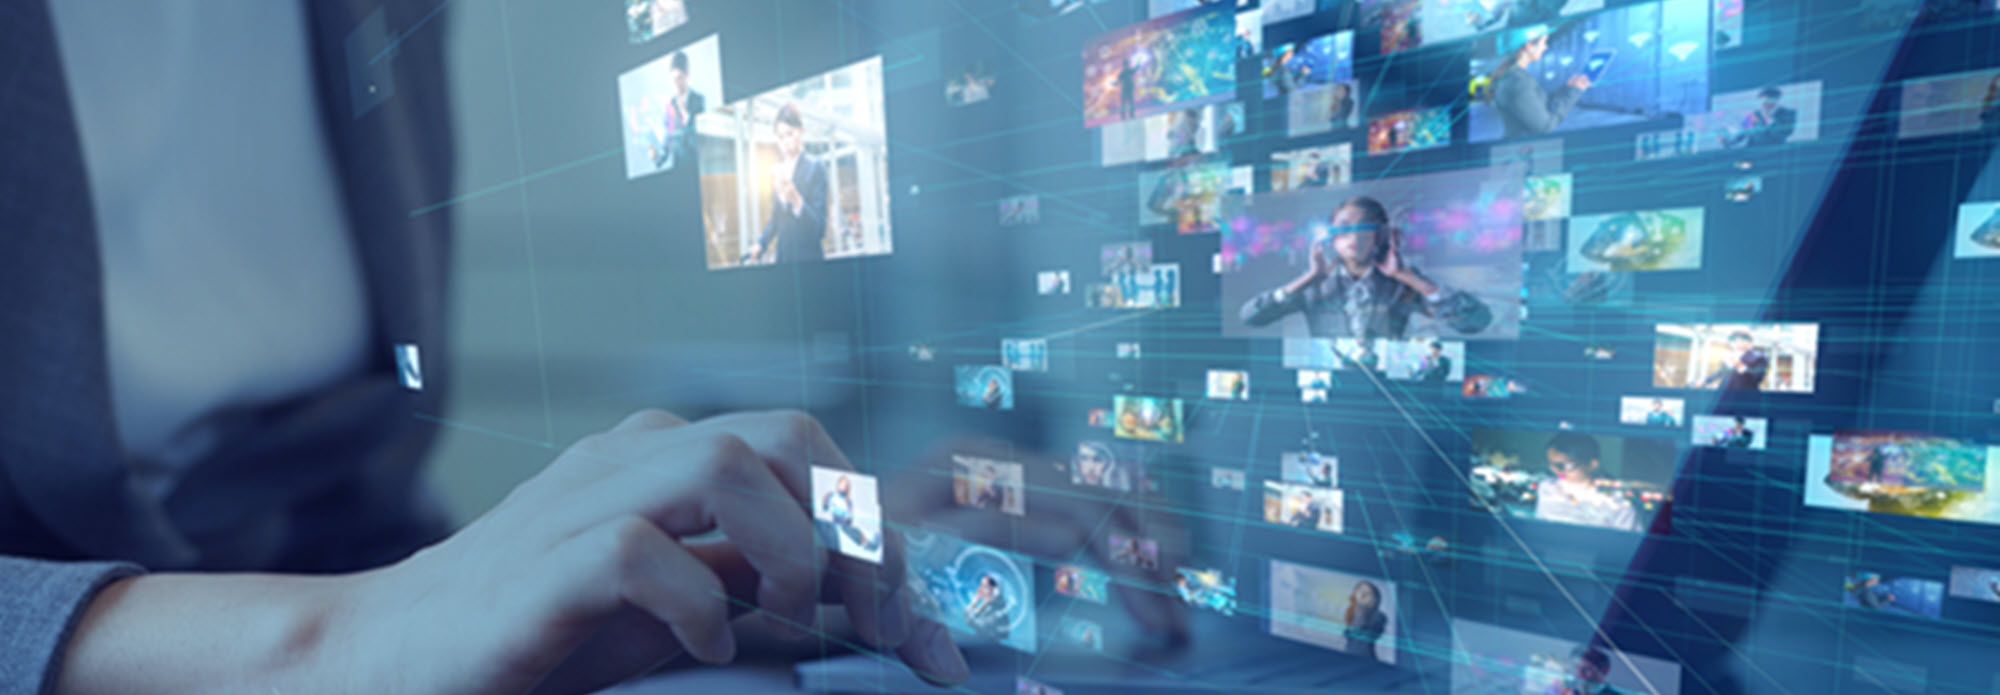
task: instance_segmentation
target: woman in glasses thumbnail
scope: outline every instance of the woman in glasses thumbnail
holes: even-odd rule
[[[1400,255],[1398,230],[1389,224],[1389,215],[1381,202],[1359,195],[1340,204],[1332,214],[1330,228],[1315,234],[1308,272],[1280,287],[1254,295],[1240,308],[1240,319],[1249,326],[1265,326],[1293,313],[1303,313],[1311,336],[1403,339],[1411,316],[1419,313],[1445,322],[1450,328],[1464,334],[1479,333],[1492,323],[1492,310],[1471,294],[1442,286],[1409,265]]]

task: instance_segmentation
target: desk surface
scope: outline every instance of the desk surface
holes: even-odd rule
[[[801,692],[795,686],[796,679],[789,665],[774,663],[759,663],[716,668],[692,668],[643,678],[603,691],[597,695],[683,695],[687,693],[728,693],[732,695],[791,695]]]

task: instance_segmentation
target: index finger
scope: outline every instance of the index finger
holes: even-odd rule
[[[824,554],[812,541],[812,526],[798,502],[763,456],[739,436],[720,428],[695,424],[660,430],[625,430],[597,437],[588,447],[591,458],[605,462],[612,472],[576,493],[580,508],[592,513],[642,513],[676,538],[718,529],[741,546],[760,576],[759,607],[800,624],[811,623],[817,600],[819,571],[824,565]]]
[[[851,482],[865,479],[873,487],[875,478],[854,472],[852,464],[819,423],[809,415],[795,410],[730,414],[702,422],[734,434],[765,458],[781,481],[813,514],[816,528],[832,553],[827,565],[828,577],[862,637],[879,646],[894,646],[906,640],[912,620],[906,596],[900,591],[904,581],[899,535],[888,530],[877,493],[872,509],[848,511],[858,519],[875,518],[874,529],[856,527],[870,524],[843,526],[819,512],[829,492],[812,489],[813,467],[846,472]],[[843,536],[864,552],[858,553],[872,557],[861,559],[843,552]]]

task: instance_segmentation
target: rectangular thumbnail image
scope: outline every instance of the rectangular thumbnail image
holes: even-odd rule
[[[1207,160],[1180,164],[1139,174],[1138,195],[1139,212],[1138,220],[1141,225],[1172,224],[1179,235],[1213,232],[1218,230],[1221,200],[1229,184],[1230,168],[1228,161]]]
[[[1531,313],[1536,309],[1606,308],[1630,305],[1636,297],[1635,273],[1607,271],[1574,272],[1569,265],[1570,252],[1562,247],[1564,240],[1563,228],[1566,223],[1574,229],[1577,222],[1573,221],[1529,222],[1528,237],[1534,240],[1543,229],[1551,232],[1556,249],[1552,251],[1534,251],[1524,253],[1523,276],[1527,304]]]
[[[1473,496],[1477,505],[1511,516],[1581,526],[1636,532],[1645,531],[1671,498],[1671,486],[1676,463],[1676,449],[1672,440],[1605,436],[1569,430],[1554,432],[1489,429],[1476,429],[1471,432]]]
[[[1263,517],[1266,522],[1299,528],[1334,533],[1344,533],[1344,492],[1338,489],[1268,480],[1264,482]]]
[[[1761,451],[1767,447],[1769,422],[1766,418],[1735,415],[1696,415],[1693,419],[1690,441],[1697,446],[1744,449]]]
[[[1145,134],[1145,161],[1157,161],[1215,152],[1218,133],[1216,104],[1158,114],[1140,120]],[[1124,124],[1114,124],[1106,128]]]
[[[1261,6],[1264,24],[1274,24],[1310,15],[1316,12],[1333,6],[1338,0],[1263,0]]]
[[[1112,532],[1107,538],[1112,561],[1141,569],[1154,570],[1159,568],[1158,543],[1151,539],[1140,538]]]
[[[1945,588],[1943,582],[1909,577],[1884,577],[1881,573],[1865,571],[1846,577],[1843,582],[1843,605],[1880,613],[1890,613],[1935,619],[1939,618]]]
[[[1002,351],[1003,363],[1010,371],[1046,372],[1048,368],[1048,356],[1047,341],[1043,339],[1010,339],[1002,339]]]
[[[1523,219],[1529,221],[1546,221],[1566,218],[1571,215],[1573,180],[1572,175],[1567,173],[1555,173],[1524,178],[1523,211]]]
[[[1071,289],[1071,279],[1069,270],[1049,270],[1037,272],[1037,293],[1042,296],[1065,295],[1069,294]]]
[[[954,369],[956,398],[958,405],[991,410],[1011,410],[1013,406],[1013,378],[1012,371],[1001,365],[956,365]]]
[[[1686,128],[1695,132],[1693,146],[1698,151],[1750,148],[1816,141],[1819,137],[1822,83],[1814,80],[1712,95],[1710,112],[1689,119]]]
[[[2000,131],[2000,67],[1937,76],[1906,81],[1902,84],[1897,137],[1910,138],[1979,131]]]
[[[1713,324],[1657,324],[1653,386],[1661,388],[1748,390],[1788,393],[1812,393],[1815,384],[1819,325],[1804,323],[1757,324],[1721,323]]]
[[[1877,431],[1844,431],[1829,435],[1812,435],[1808,439],[1804,502],[1806,506],[1994,525],[2000,525],[2000,501],[1989,493],[1990,481],[2000,478],[2000,447],[1990,447],[1968,440],[1924,433]]]
[[[1320,147],[1313,147],[1273,153],[1270,174],[1270,188],[1274,193],[1303,188],[1316,188],[1345,185],[1352,181],[1352,144],[1344,142]]]
[[[1033,653],[1036,649],[1036,626],[1033,561],[1026,556],[927,531],[905,532],[907,583],[913,611],[938,622],[954,632],[989,639],[1021,652]]]
[[[1122,309],[1162,309],[1180,306],[1180,264],[1151,264],[1143,266],[1129,266],[1108,276],[1106,282],[1093,284],[1087,288],[1085,299],[1087,306]]]
[[[2000,603],[2000,569],[1994,569],[1964,566],[1952,567],[1949,586],[1949,594],[1953,597],[1992,603]]]
[[[1745,0],[1713,0],[1713,31],[1715,35],[1715,49],[1719,51],[1739,47],[1744,43]]]
[[[1143,118],[1106,124],[1099,128],[1100,164],[1107,167],[1140,162],[1153,162],[1217,152],[1221,143],[1243,134],[1248,124],[1241,101],[1225,104],[1215,104],[1161,113]]]
[[[1965,203],[1959,207],[1954,242],[1954,257],[1962,259],[2000,257],[2000,201]]]
[[[1422,335],[1447,340],[1516,338],[1519,331],[1522,272],[1519,182],[1491,181],[1487,167],[1358,182],[1351,185],[1229,198],[1224,201],[1222,301],[1222,332],[1226,337],[1406,339]],[[1317,251],[1331,267],[1315,274],[1310,258]],[[1383,262],[1395,260],[1397,275],[1376,272]],[[1283,289],[1303,277],[1311,283],[1295,293]]]
[[[685,0],[625,0],[630,43],[635,44],[644,43],[686,23],[689,17]]]
[[[1685,420],[1686,403],[1684,399],[1647,396],[1624,396],[1620,398],[1619,415],[1619,422],[1624,424],[1666,428],[1679,428]]]
[[[1527,394],[1530,390],[1526,383],[1508,376],[1491,374],[1467,374],[1461,386],[1461,395],[1466,398],[1485,399],[1505,399]]]
[[[1552,26],[1531,26],[1480,37],[1474,41],[1470,68],[1474,97],[1468,111],[1470,141],[1481,142],[1628,124],[1707,112],[1710,53],[1709,0],[1663,0],[1593,13]]]
[[[1223,574],[1220,570],[1182,567],[1176,569],[1176,593],[1185,605],[1211,610],[1226,616],[1233,616],[1236,609],[1236,579]]]
[[[992,509],[1019,516],[1025,513],[1025,485],[1023,464],[954,454],[953,459],[953,498],[958,505],[978,509]]]
[[[1064,691],[1028,678],[1016,676],[1015,695],[1064,695]]]
[[[1385,374],[1389,379],[1434,383],[1459,382],[1465,378],[1465,343],[1461,341],[1445,341],[1418,337],[1401,341],[1381,340],[1382,363]]]
[[[1236,13],[1236,49],[1239,62],[1253,59],[1263,53],[1264,16],[1261,8],[1240,9]],[[1189,5],[1198,4],[1204,0],[1178,0]],[[1238,4],[1239,8],[1246,3],[1239,0]]]
[[[1302,403],[1327,403],[1328,399],[1332,377],[1330,372],[1325,370],[1303,369],[1297,371],[1297,385],[1300,391],[1300,398]]]
[[[1113,435],[1122,438],[1149,441],[1178,443],[1184,440],[1182,399],[1171,398],[1116,395],[1113,399]]]
[[[1464,38],[1491,31],[1518,29],[1555,22],[1564,16],[1601,9],[1605,0],[1448,0],[1444,2],[1424,2],[1420,15],[1423,44],[1432,45]]]
[[[1247,371],[1239,370],[1212,370],[1207,370],[1206,397],[1212,400],[1249,400],[1249,375]]]
[[[1262,93],[1263,98],[1270,99],[1291,94],[1301,90],[1348,82],[1354,80],[1353,61],[1353,32],[1349,30],[1325,34],[1300,43],[1288,43],[1275,46],[1264,57]]]
[[[882,61],[879,55],[718,108],[700,122],[698,151],[702,168],[701,191],[708,268],[714,269],[885,255],[893,251]]]
[[[1358,81],[1341,81],[1326,85],[1304,87],[1290,93],[1285,101],[1286,137],[1299,137],[1329,132],[1337,128],[1352,128],[1360,125],[1362,108],[1360,104],[1362,89]]]
[[[1083,49],[1084,124],[1089,128],[1179,108],[1226,101],[1236,94],[1236,40],[1233,7],[1216,5],[1152,19],[1119,28],[1088,40]]]
[[[980,60],[967,65],[946,82],[945,91],[946,102],[951,106],[958,107],[967,106],[983,102],[989,99],[996,79],[986,61]]]
[[[1055,568],[1053,581],[1054,589],[1058,594],[1088,601],[1099,604],[1105,604],[1108,600],[1109,575],[1104,572],[1078,565],[1061,565]]]
[[[1454,655],[1451,677],[1451,691],[1456,695],[1518,695],[1526,693],[1655,693],[1659,695],[1679,695],[1681,683],[1680,667],[1672,661],[1619,651],[1591,644],[1589,632],[1577,635],[1580,641],[1560,639],[1457,618],[1451,621]]]
[[[1315,452],[1283,452],[1281,456],[1281,479],[1286,483],[1331,488],[1338,487],[1338,460],[1336,456],[1322,454]]]
[[[1137,273],[1152,265],[1152,244],[1148,241],[1106,243],[1100,247],[1100,267],[1102,278],[1113,278],[1123,274]]]
[[[1451,142],[1451,120],[1449,107],[1435,107],[1424,109],[1409,109],[1385,114],[1370,120],[1367,142],[1368,153],[1372,155],[1447,147]]]
[[[696,136],[710,97],[721,98],[722,82],[718,36],[709,36],[624,73],[618,77],[620,108],[624,123],[623,137],[626,177],[632,179],[674,169],[680,165],[695,166]]]
[[[1212,467],[1210,481],[1213,488],[1226,490],[1241,491],[1246,490],[1247,474],[1243,469]]]
[[[1705,209],[1698,207],[1574,216],[1569,222],[1567,269],[1573,273],[1632,272],[1700,269],[1703,257]]]
[[[1398,608],[1396,585],[1390,581],[1272,559],[1269,568],[1269,599],[1271,608],[1268,631],[1274,636],[1392,665],[1397,662]]]
[[[883,519],[876,477],[851,471],[813,465],[811,469],[812,512],[821,546],[847,556],[877,564],[881,563],[883,555]]]
[[[1039,196],[1031,194],[1006,197],[998,201],[998,218],[1000,226],[1007,227],[1040,223]]]
[[[1079,442],[1070,470],[1072,484],[1127,492],[1137,489],[1144,489],[1146,464],[1143,458],[1144,451],[1135,447],[1091,440]]]
[[[1104,630],[1099,623],[1073,616],[1063,615],[1060,621],[1060,626],[1057,634],[1064,646],[1092,651],[1103,651]]]
[[[1364,26],[1372,26],[1379,28],[1380,52],[1385,56],[1419,47],[1423,40],[1420,12],[1422,0],[1357,0]]]

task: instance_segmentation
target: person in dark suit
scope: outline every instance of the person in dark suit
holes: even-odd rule
[[[445,309],[452,207],[424,208],[455,195],[451,94],[435,3],[356,1],[126,5],[0,0],[0,73],[0,230],[0,437],[0,695],[147,692],[585,692],[615,684],[680,655],[725,662],[739,647],[730,617],[747,605],[811,624],[822,582],[850,601],[863,640],[903,654],[925,678],[957,682],[968,675],[947,631],[908,612],[899,563],[851,564],[814,547],[805,498],[788,493],[813,465],[847,465],[819,425],[803,414],[743,414],[690,423],[660,411],[642,411],[567,450],[502,503],[456,532],[424,482],[423,467],[438,428],[451,375]],[[395,345],[432,357],[419,390],[399,383]],[[201,83],[199,90],[136,87]]]
[[[1782,91],[1776,87],[1767,87],[1759,92],[1760,102],[1759,108],[1745,115],[1740,128],[1735,134],[1724,136],[1724,146],[1734,148],[1763,146],[1784,144],[1797,130],[1797,111],[1781,105]]]
[[[695,133],[694,126],[696,118],[705,112],[705,96],[691,89],[689,81],[690,63],[685,51],[671,55],[669,70],[674,89],[663,115],[666,142],[655,150],[653,156],[655,167],[673,170],[679,163],[692,161],[694,156]]]
[[[1453,361],[1443,352],[1443,343],[1433,340],[1429,345],[1429,352],[1423,359],[1417,371],[1417,380],[1422,382],[1437,383],[1442,383],[1448,380],[1453,368]]]
[[[1770,366],[1769,355],[1756,348],[1751,334],[1746,331],[1735,331],[1727,338],[1730,349],[1736,356],[1733,360],[1720,366],[1699,384],[1704,388],[1720,387],[1726,390],[1760,390]]]
[[[823,259],[823,242],[827,227],[828,180],[825,165],[804,150],[804,126],[801,113],[796,103],[787,103],[779,109],[774,120],[774,131],[779,148],[780,160],[773,173],[773,198],[770,216],[766,221],[753,256],[765,263],[784,263]]]

